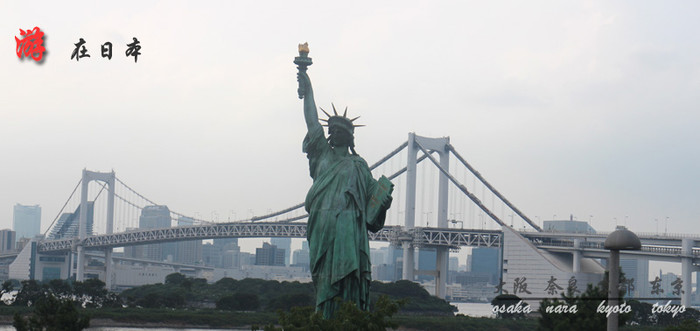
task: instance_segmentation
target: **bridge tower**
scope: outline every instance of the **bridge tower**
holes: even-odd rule
[[[445,170],[449,170],[449,137],[437,138],[430,138],[418,136],[414,133],[409,133],[408,139],[406,196],[405,227],[410,234],[415,226],[416,179],[417,161],[417,153],[420,149],[419,145],[428,150],[437,152],[440,156],[439,163]],[[446,282],[448,275],[449,247],[437,247],[437,252],[435,276],[435,296],[445,299],[446,293]],[[440,171],[438,189],[438,197],[437,228],[448,228],[447,214],[448,206],[448,177]],[[402,241],[403,253],[403,262],[402,279],[414,281],[415,267],[414,263],[415,249],[412,242],[412,237]]]
[[[83,168],[81,186],[81,197],[79,221],[79,234],[78,241],[76,245],[77,255],[76,281],[83,281],[84,277],[85,255],[83,243],[87,236],[87,222],[88,184],[92,181],[101,181],[107,184],[108,188],[108,196],[106,226],[106,234],[113,234],[114,208],[115,186],[115,175],[114,171],[105,173],[89,171]],[[105,249],[105,287],[110,290],[112,283],[112,247]],[[72,270],[71,265],[68,270]]]

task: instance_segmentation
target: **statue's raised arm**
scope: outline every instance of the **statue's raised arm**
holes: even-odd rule
[[[313,91],[311,84],[310,79],[308,75],[305,71],[301,71],[297,74],[297,78],[299,82],[299,94],[304,100],[303,106],[305,119],[308,131],[312,131],[313,128],[317,126],[320,127],[321,125],[319,122],[317,110],[314,98]]]
[[[308,43],[299,44],[299,52],[300,56],[295,58],[294,63],[298,65],[298,70],[297,79],[299,84],[298,93],[299,98],[304,100],[304,113],[308,131],[312,131],[313,128],[320,127],[318,116],[313,93],[313,90],[310,79],[307,73],[308,66],[312,64],[312,59],[308,57],[309,50]]]

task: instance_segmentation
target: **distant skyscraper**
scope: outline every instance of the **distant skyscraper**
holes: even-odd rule
[[[620,266],[625,277],[634,286],[620,285],[625,287],[626,292],[625,297],[650,297],[650,285],[648,280],[649,276],[649,260],[645,258],[641,258],[624,259],[620,259]]]
[[[214,239],[213,240],[213,245],[223,250],[226,250],[238,247],[238,238],[216,238]]]
[[[17,204],[14,206],[13,221],[13,228],[16,233],[16,238],[32,238],[41,233],[41,207],[38,205],[26,205]]]
[[[159,228],[163,228],[170,227],[171,223],[170,212],[167,206],[147,206],[143,208],[139,221],[139,228],[142,229]]]
[[[308,242],[305,239],[302,243],[302,249],[294,251],[293,256],[293,265],[295,266],[303,268],[308,271],[310,262]]]
[[[291,238],[281,238],[275,237],[277,238],[271,238],[271,244],[277,246],[278,249],[283,249],[285,252],[284,265],[289,266],[290,262],[291,244]]]
[[[370,256],[371,264],[374,265],[379,265],[384,264],[387,259],[388,251],[387,247],[382,247],[380,248],[371,248],[370,251]]]
[[[486,274],[489,276],[491,284],[495,284],[498,280],[500,276],[499,253],[499,249],[497,248],[476,247],[472,249],[471,256],[472,256],[471,263],[471,273],[481,273]]]
[[[139,220],[139,229],[167,228],[171,226],[171,221],[170,212],[167,206],[145,206],[142,211]],[[156,244],[142,245],[143,250],[135,249],[133,250],[134,254],[141,250],[140,256],[132,256],[135,258],[140,258],[161,261],[167,258],[169,255],[174,257],[176,254],[176,243],[166,243],[164,244]]]
[[[431,248],[418,248],[418,270],[423,271],[432,271],[436,270],[436,265],[437,253],[435,249]],[[434,278],[433,276],[425,275],[417,275],[416,279],[420,281],[426,281]]]
[[[180,241],[176,242],[177,253],[175,259],[176,262],[187,264],[194,264],[200,262],[202,259],[202,240],[189,240],[187,241]],[[186,217],[180,217],[178,220],[178,226],[186,226],[191,225],[195,222],[193,219]]]
[[[224,250],[222,253],[222,267],[230,269],[231,268],[241,268],[241,254],[239,246],[228,245],[229,249]]]
[[[56,224],[52,228],[48,236],[48,239],[57,239],[79,237],[79,232],[80,206],[78,208],[72,213],[63,213],[59,218]],[[86,235],[93,235],[94,211],[94,202],[88,202],[88,208],[86,224]]]
[[[458,257],[449,257],[449,271],[458,271],[459,269],[459,262]]]
[[[0,230],[0,253],[5,253],[13,251],[15,249],[16,235],[15,231],[8,229]]]
[[[220,248],[210,243],[207,243],[202,246],[202,258],[204,265],[214,267],[220,268],[222,265],[222,252]]]
[[[277,246],[267,243],[263,243],[263,248],[256,248],[255,261],[255,265],[284,266],[284,250],[276,248]]]

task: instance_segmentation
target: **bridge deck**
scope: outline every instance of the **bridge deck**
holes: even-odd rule
[[[252,222],[250,223],[233,223],[198,225],[130,231],[112,234],[89,236],[82,243],[83,248],[99,249],[175,241],[188,240],[198,240],[218,238],[246,238],[279,237],[306,238],[306,223],[274,223]],[[497,247],[501,245],[502,231],[492,230],[479,230],[424,228],[407,229],[396,226],[388,226],[376,233],[369,233],[370,240],[389,242],[397,245],[401,242],[409,241],[418,246],[447,246],[453,248],[464,246]],[[49,240],[41,241],[38,246],[39,252],[49,252],[73,250],[81,242],[76,238]]]

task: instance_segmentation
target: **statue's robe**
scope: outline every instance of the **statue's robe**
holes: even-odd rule
[[[344,301],[355,302],[359,308],[365,310],[369,310],[369,287],[371,280],[371,268],[367,230],[377,232],[383,227],[386,213],[383,205],[370,197],[378,189],[378,183],[372,176],[366,161],[357,155],[336,155],[326,140],[322,127],[318,126],[308,132],[304,140],[303,149],[309,160],[310,174],[313,179],[313,184],[306,197],[305,206],[308,213],[307,237],[310,251],[310,266],[316,291],[316,310],[323,312],[324,317],[329,318],[339,307],[336,297]]]

